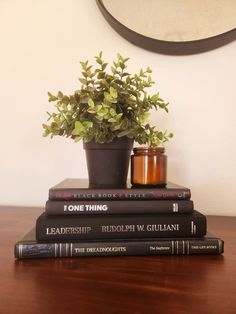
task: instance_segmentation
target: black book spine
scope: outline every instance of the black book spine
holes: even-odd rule
[[[36,239],[39,241],[71,241],[91,239],[94,240],[112,238],[110,239],[125,238],[176,237],[200,237],[206,234],[206,216],[196,212],[195,214],[165,215],[141,215],[127,215],[85,216],[48,216],[44,213],[36,220]]]
[[[95,256],[116,256],[139,255],[182,255],[205,254],[221,254],[224,250],[224,242],[220,239],[211,239],[203,240],[199,239],[187,240],[178,240],[177,239],[164,241],[160,240],[152,241],[129,241],[107,242],[67,243],[17,243],[15,246],[15,257],[20,259],[35,258],[49,258],[72,257]]]
[[[119,200],[138,199],[136,200],[146,199],[151,200],[149,199],[168,200],[181,200],[190,199],[191,195],[191,191],[188,189],[170,189],[170,190],[163,188],[158,188],[153,189],[149,188],[145,190],[145,189],[134,188],[123,191],[125,190],[119,189],[110,190],[82,189],[67,189],[63,190],[63,189],[58,190],[49,189],[49,200],[57,200],[55,201],[64,200],[68,201],[73,200],[100,200],[98,199],[105,200],[103,199],[110,200],[115,199]]]
[[[88,201],[47,201],[46,203],[45,210],[48,215],[80,215],[103,214],[101,215],[110,214],[138,214],[143,213],[147,214],[154,213],[193,213],[193,200],[174,200],[140,200],[142,201],[135,200],[111,201],[107,200],[101,201]]]

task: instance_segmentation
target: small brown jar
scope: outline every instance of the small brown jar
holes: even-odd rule
[[[167,182],[167,156],[164,154],[165,150],[163,147],[152,148],[142,147],[138,147],[133,149],[134,154],[131,157],[131,184],[135,186],[165,186]]]

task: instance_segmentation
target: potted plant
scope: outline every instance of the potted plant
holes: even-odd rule
[[[158,109],[162,109],[168,112],[168,104],[161,99],[158,92],[152,95],[147,94],[146,89],[151,87],[154,83],[150,75],[152,71],[148,66],[146,70],[141,69],[138,73],[133,75],[127,72],[127,63],[130,58],[125,58],[118,54],[116,59],[111,66],[109,72],[107,71],[108,63],[104,62],[102,58],[102,51],[95,58],[97,66],[94,68],[88,61],[80,62],[82,69],[82,76],[79,80],[81,84],[80,88],[70,95],[65,95],[60,91],[55,95],[48,93],[49,98],[49,102],[55,102],[56,112],[49,113],[48,124],[43,124],[44,132],[44,136],[52,135],[51,137],[56,135],[69,137],[76,141],[82,140],[86,153],[89,177],[89,181],[91,185],[103,184],[118,185],[125,185],[126,183],[130,154],[134,141],[140,144],[145,144],[149,147],[156,147],[172,138],[172,134],[158,130],[147,122],[149,113],[152,108]]]

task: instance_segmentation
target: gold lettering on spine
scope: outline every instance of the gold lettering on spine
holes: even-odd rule
[[[117,233],[134,232],[135,230],[135,225],[102,225],[101,228],[101,232],[106,233]]]
[[[75,250],[75,253],[84,253],[85,252],[85,248],[81,247],[73,249]]]
[[[89,234],[87,233],[91,232],[92,228],[88,226],[83,226],[85,227],[62,227],[58,228],[52,227],[51,228],[47,227],[46,230],[46,235],[69,234]]]
[[[146,226],[143,225],[137,225],[137,230],[140,231],[145,231],[144,227]]]
[[[172,231],[170,232],[175,231],[179,231],[179,224],[157,224],[159,225],[154,224],[152,225],[147,225],[147,231],[152,232],[159,232]]]
[[[97,253],[95,252],[99,253],[103,253],[106,252],[104,253],[119,252],[126,252],[126,247],[89,247],[91,248],[86,248],[86,252],[89,253]]]

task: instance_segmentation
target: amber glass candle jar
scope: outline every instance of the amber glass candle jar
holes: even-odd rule
[[[131,157],[131,184],[135,186],[165,186],[167,182],[167,156],[164,154],[166,150],[162,147],[152,148],[141,147],[132,149],[134,153]]]

